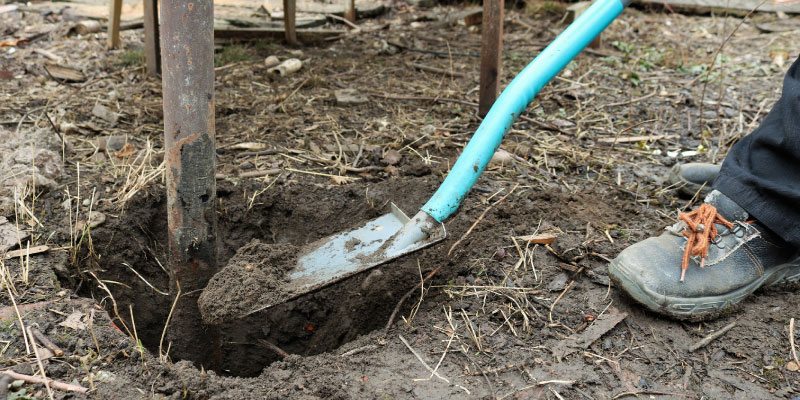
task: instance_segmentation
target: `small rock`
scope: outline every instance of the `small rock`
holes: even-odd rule
[[[383,277],[383,272],[379,269],[375,269],[363,280],[360,287],[363,292],[367,292],[374,285],[380,281]]]
[[[342,89],[334,91],[334,95],[338,106],[347,106],[365,104],[370,100],[366,96],[362,95],[358,90],[354,89]]]
[[[97,145],[99,151],[117,151],[123,148],[127,142],[127,136],[123,135],[116,135],[112,136],[108,136],[97,138],[95,141],[96,147]]]
[[[120,114],[112,111],[108,108],[97,102],[92,110],[92,114],[97,117],[109,123],[113,126],[117,124]]]
[[[116,379],[116,375],[112,373],[107,371],[101,370],[94,375],[94,380],[95,382],[106,383],[110,383],[115,381]]]
[[[60,130],[62,134],[74,134],[79,132],[79,129],[77,125],[73,123],[67,122],[61,122],[59,125],[59,130]]]
[[[785,368],[787,370],[793,372],[800,370],[800,365],[793,361],[789,361],[791,362],[786,363]]]
[[[548,291],[561,291],[565,289],[567,285],[568,278],[566,273],[561,273],[551,280],[551,281],[547,286]]]
[[[490,165],[503,165],[510,164],[514,157],[508,152],[502,149],[498,149],[493,155],[490,161]]]
[[[16,224],[9,221],[4,217],[0,216],[0,252],[4,252],[24,241],[29,237],[29,233],[18,229]]]
[[[265,60],[265,65],[267,68],[271,68],[276,66],[281,63],[277,56],[271,55],[272,56],[268,56]]]
[[[75,225],[75,229],[76,233],[80,233],[88,225],[90,229],[98,226],[105,222],[106,218],[105,214],[98,211],[91,211],[88,217],[88,221],[80,221]]]
[[[19,165],[29,166],[32,165],[36,167],[38,173],[47,178],[55,180],[59,178],[63,171],[60,154],[50,150],[41,148],[33,148],[25,146],[17,149],[10,155],[10,159],[15,163]]]

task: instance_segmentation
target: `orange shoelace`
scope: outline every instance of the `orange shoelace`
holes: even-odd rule
[[[680,281],[683,282],[688,268],[691,256],[699,256],[701,259],[699,268],[703,268],[705,259],[707,257],[709,244],[719,234],[715,223],[732,229],[734,224],[725,219],[719,214],[714,206],[704,203],[694,211],[679,214],[678,218],[686,223],[686,227],[681,233],[688,239],[682,261],[682,269]]]

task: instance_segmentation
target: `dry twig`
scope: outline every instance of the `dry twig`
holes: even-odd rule
[[[798,356],[796,351],[794,339],[794,326],[795,318],[791,318],[790,320],[789,329],[789,337],[791,349],[791,352],[794,359],[795,364],[799,367],[800,367],[800,360],[798,360]]]
[[[737,322],[738,321],[734,321],[729,324],[715,332],[711,333],[695,344],[689,347],[689,351],[693,352],[707,345],[718,338],[722,336],[731,329],[736,326]]]
[[[452,245],[447,254],[449,257],[453,251],[473,230],[483,219],[490,210],[497,205],[505,200],[508,196],[512,194],[519,184],[517,184],[505,195],[496,201],[486,208],[483,212],[463,235]]]
[[[49,378],[43,378],[17,373],[11,370],[2,370],[0,374],[5,374],[16,380],[20,380],[28,383],[48,385],[55,389],[71,392],[85,393],[89,390],[81,386],[69,384],[53,380]]]

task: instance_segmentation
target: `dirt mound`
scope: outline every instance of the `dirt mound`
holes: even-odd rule
[[[283,284],[288,280],[287,273],[295,264],[298,247],[290,244],[267,244],[255,239],[238,250],[225,267],[211,279],[198,300],[198,304],[205,323],[217,325],[243,316],[265,304],[273,303],[284,297]]]

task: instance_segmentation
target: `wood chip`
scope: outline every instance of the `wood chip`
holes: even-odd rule
[[[63,65],[59,65],[52,63],[46,63],[44,67],[47,73],[54,79],[67,82],[82,82],[87,79],[83,72],[75,68]]]
[[[111,110],[100,103],[96,103],[92,110],[92,114],[97,117],[111,124],[112,125],[116,125],[120,116],[121,115]]]
[[[32,255],[45,252],[49,250],[49,246],[43,245],[39,245],[41,246],[36,246],[29,248],[18,250],[10,251],[5,254],[5,259],[9,259],[22,256],[28,255]]]
[[[37,48],[36,48],[32,51],[43,56],[47,58],[56,63],[63,63],[64,59],[63,58],[48,50]]]
[[[233,145],[228,148],[238,150],[246,150],[255,151],[262,150],[267,148],[267,144],[263,143],[253,142],[245,142],[239,143]]]
[[[540,233],[540,234],[520,236],[516,239],[534,244],[552,244],[556,239],[556,235],[548,233]]]
[[[336,100],[337,106],[347,106],[360,105],[369,102],[369,98],[356,89],[340,89],[334,91],[334,96]]]
[[[637,136],[614,138],[599,138],[597,142],[604,143],[625,143],[645,141],[650,141],[666,139],[674,139],[679,137],[679,135],[646,135],[644,136]]]
[[[560,362],[563,357],[575,352],[579,349],[585,349],[626,318],[628,314],[620,311],[614,307],[610,307],[607,312],[595,320],[595,322],[579,334],[574,334],[558,343],[552,350],[553,354],[557,359]]]
[[[72,29],[78,34],[83,35],[100,32],[102,27],[99,21],[93,20],[83,20],[76,23],[76,24]]]

